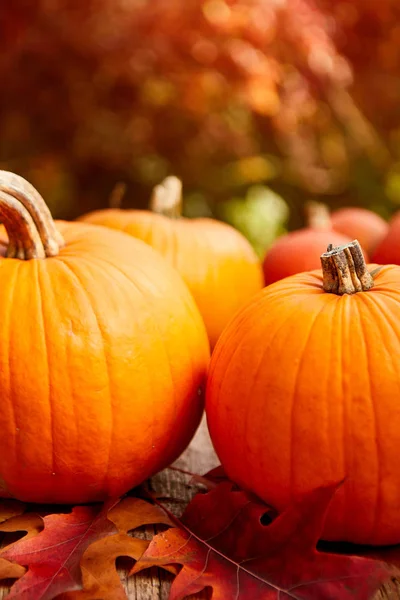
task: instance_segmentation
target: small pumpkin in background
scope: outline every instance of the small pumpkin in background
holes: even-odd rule
[[[89,213],[80,219],[85,222],[96,224],[123,231],[146,242],[163,255],[177,270],[183,278],[193,295],[203,317],[212,348],[228,322],[239,309],[256,293],[263,288],[262,268],[254,250],[244,236],[231,226],[209,218],[190,219],[182,217],[182,205],[181,182],[175,177],[171,176],[155,188],[150,203],[150,211],[136,210],[107,209]]]
[[[0,227],[0,497],[13,497],[24,501],[46,503],[84,503],[121,495],[176,459],[189,442],[200,421],[203,405],[201,389],[205,381],[209,358],[209,345],[203,322],[192,297],[180,277],[161,257],[145,244],[119,232],[83,223],[53,222],[49,210],[38,192],[20,176],[0,171],[0,217],[6,229]]]
[[[269,285],[286,277],[302,272],[320,268],[320,256],[330,242],[336,247],[347,243],[352,240],[345,235],[333,230],[328,209],[324,204],[311,201],[307,203],[305,207],[307,216],[307,227],[283,235],[274,242],[264,257],[263,265],[265,285]]]
[[[345,207],[331,212],[331,224],[334,230],[339,232],[347,236],[352,239],[357,239],[369,256],[372,256],[377,247],[386,235],[389,228],[388,224],[381,216],[370,210],[358,207]]]
[[[382,264],[395,264],[400,265],[400,210],[391,219],[388,226],[388,230],[386,235],[376,249],[373,255],[373,261]]]
[[[212,356],[206,396],[206,414],[212,440],[227,476],[245,489],[252,491],[280,512],[302,494],[324,484],[344,481],[331,503],[325,524],[324,539],[376,545],[400,543],[400,471],[398,465],[400,453],[400,413],[398,400],[400,385],[400,267],[391,265],[367,269],[359,244],[354,242],[332,249],[322,255],[322,270],[297,274],[265,288],[233,319],[220,338]]]

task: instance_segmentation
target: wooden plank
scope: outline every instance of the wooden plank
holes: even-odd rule
[[[128,579],[127,570],[120,570],[121,577],[129,600],[168,600],[169,589],[173,577],[159,569],[155,568]],[[218,460],[212,447],[204,419],[192,443],[175,465],[180,468],[192,472],[202,474],[218,465]],[[181,499],[183,505],[170,504],[169,508],[178,515],[195,492],[194,488],[188,484],[188,477],[181,473],[170,469],[166,470],[154,477],[152,481],[155,489],[165,497]],[[400,600],[400,584],[397,580],[379,590],[374,600]],[[145,538],[151,538],[158,529],[149,526],[143,534]],[[210,598],[210,591],[191,597],[192,600],[197,600]],[[8,594],[8,590],[0,587],[0,600],[4,599]]]

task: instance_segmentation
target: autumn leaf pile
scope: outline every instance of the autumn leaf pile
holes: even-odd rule
[[[154,566],[166,569],[174,576],[169,599],[180,600],[208,588],[212,590],[212,600],[294,599],[301,600],[369,600],[381,586],[396,575],[399,562],[397,548],[370,558],[317,550],[317,545],[328,505],[338,486],[334,485],[316,489],[277,517],[270,508],[224,479],[217,483],[205,478],[210,490],[196,494],[179,520],[155,498],[146,499],[130,496],[100,505],[80,506],[54,514],[46,514],[15,501],[2,501],[0,505],[0,530],[4,536],[4,546],[0,554],[0,580],[14,581],[8,598],[35,600],[122,600],[127,598],[116,568],[116,558],[127,557],[135,561],[129,577]],[[137,535],[138,528],[158,524],[162,530],[149,541]],[[20,540],[15,541],[15,532],[26,533]]]

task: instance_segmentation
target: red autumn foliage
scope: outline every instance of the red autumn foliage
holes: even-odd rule
[[[1,552],[1,557],[28,568],[27,572],[14,584],[8,597],[10,600],[24,598],[31,600],[51,600],[60,593],[68,590],[79,589],[81,578],[80,561],[83,553],[92,542],[116,532],[116,527],[106,518],[111,505],[105,505],[100,511],[98,506],[77,507],[69,514],[57,514],[44,517],[44,528],[42,532],[30,539],[24,539]]]
[[[125,600],[127,597],[116,569],[115,562],[118,557],[125,556],[135,560],[139,559],[150,542],[130,536],[127,532],[147,524],[156,524],[173,525],[163,509],[137,498],[129,497],[123,500],[113,509],[109,512],[108,517],[117,527],[118,533],[96,541],[87,548],[81,560],[83,590],[70,592],[61,595],[57,600],[115,600]]]
[[[5,532],[28,531],[24,538],[6,547],[0,554],[0,578],[20,578],[11,588],[10,599],[45,600],[126,600],[127,596],[116,568],[116,558],[123,556],[138,560],[131,575],[154,565],[169,571],[176,576],[168,599],[180,600],[207,587],[212,588],[212,600],[267,600],[295,598],[299,600],[369,600],[382,583],[398,572],[391,565],[400,566],[399,548],[366,551],[371,558],[321,552],[316,547],[329,503],[336,489],[334,485],[315,490],[278,517],[265,504],[235,487],[218,467],[200,480],[210,488],[208,493],[196,494],[180,521],[160,507],[135,497],[128,497],[104,506],[77,507],[70,513],[41,517],[35,512],[24,512],[23,504],[0,502],[0,530]],[[151,543],[127,533],[139,527],[154,524],[163,524],[172,528],[155,536]]]
[[[127,598],[115,567],[115,560],[120,556],[128,556],[136,560],[142,555],[150,542],[127,535],[129,531],[148,524],[172,525],[170,519],[162,509],[138,498],[128,497],[104,505],[77,507],[68,514],[53,514],[43,518],[33,511],[22,514],[26,508],[22,503],[3,501],[0,506],[0,532],[27,532],[24,538],[8,546],[0,552],[0,579],[20,579],[11,588],[9,599],[50,600],[56,597],[62,600],[97,600],[101,597],[117,600]]]
[[[225,600],[229,598],[239,600],[266,600],[295,598],[299,600],[313,600],[317,598],[327,600],[350,600],[370,598],[380,585],[390,577],[391,569],[380,562],[352,556],[321,553],[315,548],[321,533],[325,514],[337,486],[329,486],[317,489],[290,508],[266,527],[261,520],[268,509],[263,503],[253,500],[243,491],[234,491],[231,482],[225,482],[205,494],[198,494],[187,508],[181,520],[183,527],[178,526],[156,536],[142,557],[133,568],[132,574],[155,565],[164,567],[173,564],[179,564],[183,567],[172,584],[170,600],[181,600],[209,586],[213,589],[212,600]]]

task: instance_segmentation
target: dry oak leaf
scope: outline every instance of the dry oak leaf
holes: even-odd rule
[[[64,591],[81,588],[81,579],[80,560],[85,550],[92,542],[116,532],[115,526],[107,517],[108,511],[116,502],[111,502],[102,506],[89,506],[75,507],[70,514],[56,514],[43,517],[44,529],[39,534],[32,537],[28,536],[6,548],[0,552],[1,557],[28,568],[27,572],[12,586],[9,596],[9,600],[51,600]],[[4,530],[4,526],[11,523],[14,519],[10,519],[7,523],[0,526],[0,530]],[[29,514],[20,518],[26,518]]]
[[[169,526],[173,524],[164,510],[143,500],[133,497],[127,497],[108,513],[108,517],[116,526],[119,533],[97,541],[87,548],[81,560],[83,591],[68,592],[59,596],[56,600],[126,600],[127,597],[116,569],[116,558],[126,556],[138,560],[149,545],[148,541],[129,536],[128,532],[144,525],[157,524],[164,524]],[[176,569],[171,569],[176,575]]]
[[[27,540],[35,537],[43,530],[44,524],[43,518],[34,512],[27,512],[27,513],[13,517],[0,524],[0,532],[7,533],[25,532],[25,536],[20,540],[8,545],[6,549],[0,551],[0,555],[4,557],[5,552],[10,550],[15,545]]]
[[[9,579],[17,579],[21,577],[26,572],[25,568],[15,563],[12,563],[0,557],[0,580]]]
[[[209,586],[212,590],[212,600],[341,600],[368,600],[382,584],[392,576],[391,568],[383,563],[358,557],[317,552],[316,546],[322,531],[324,519],[331,499],[338,486],[334,485],[318,488],[295,503],[268,525],[263,525],[261,520],[267,509],[261,502],[252,500],[249,495],[241,491],[233,491],[233,484],[226,481],[207,493],[196,495],[175,527],[157,535],[130,573],[135,573],[155,565],[161,567],[177,563],[183,566],[172,585],[169,600],[181,600]]]
[[[4,533],[27,532],[23,539],[27,539],[36,536],[43,528],[43,520],[37,514],[31,513],[23,514],[27,506],[19,501],[10,500],[0,501],[0,531]],[[23,566],[9,561],[0,557],[0,580],[9,579],[17,579],[21,577],[25,574],[26,570]],[[9,544],[8,548],[12,547]]]
[[[4,500],[0,502],[0,523],[2,523],[13,517],[18,516],[24,513],[26,509],[26,505],[23,503],[16,500]]]
[[[25,532],[24,540],[32,538],[38,535],[43,528],[43,520],[37,513],[24,513],[10,518],[0,524],[0,531],[4,533],[17,533]],[[13,563],[5,559],[0,557],[0,580],[7,579],[18,579],[24,575],[27,569],[17,563]],[[12,546],[19,543],[18,541],[7,545],[7,550],[11,549]],[[9,515],[12,512],[16,513],[18,511],[9,511]],[[2,550],[0,554],[4,554],[5,550]]]
[[[147,541],[131,537],[126,534],[117,534],[98,541],[92,544],[86,551],[81,563],[83,590],[64,593],[57,597],[57,600],[125,600],[128,598],[122,585],[120,577],[116,569],[116,559],[121,556],[128,556],[137,560],[143,553],[146,549],[148,545]]]

